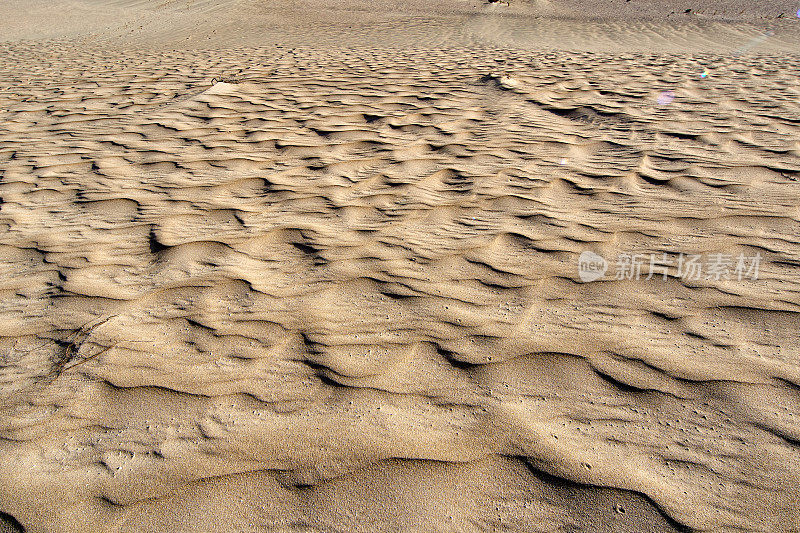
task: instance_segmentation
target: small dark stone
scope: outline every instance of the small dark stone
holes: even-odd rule
[[[0,532],[5,533],[25,533],[25,528],[12,516],[4,512],[0,512]]]

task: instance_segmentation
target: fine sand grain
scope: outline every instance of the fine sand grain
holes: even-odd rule
[[[0,7],[0,528],[0,532],[444,532],[489,531],[538,532],[800,532],[800,63],[797,6],[788,2],[537,1],[486,5],[465,0],[441,3],[269,2],[250,0],[6,1]],[[588,251],[608,261],[592,280],[578,265]],[[695,277],[679,261],[700,256],[704,270]]]

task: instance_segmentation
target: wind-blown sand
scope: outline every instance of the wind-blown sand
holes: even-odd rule
[[[794,3],[708,2],[704,8],[649,1],[400,4],[228,1],[8,1],[0,9],[0,495],[0,531],[61,532],[610,531],[800,531],[800,129],[798,27]],[[677,257],[730,258],[725,275],[687,276],[677,270]],[[587,250],[608,259],[608,271],[594,282],[581,278],[579,256]],[[615,280],[623,253],[641,254],[641,275]],[[759,254],[758,272],[735,271],[737,258]],[[675,262],[665,273],[650,256]]]

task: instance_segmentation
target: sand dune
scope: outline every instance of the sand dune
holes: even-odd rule
[[[33,5],[24,24],[0,43],[0,506],[3,531],[747,531],[800,531],[800,352],[796,334],[800,307],[800,91],[796,22],[769,19],[769,5],[739,16],[730,1],[698,23],[683,12],[664,22],[616,12],[614,20],[582,20],[570,4],[440,5],[412,15],[413,4],[371,10],[356,5],[299,3],[256,14],[259,2],[126,2],[74,2],[67,18],[46,26],[47,3]],[[607,272],[588,282],[578,268],[584,251],[607,259]],[[705,270],[696,278],[678,270],[678,257],[703,257]],[[641,270],[625,273],[622,254],[638,254]],[[652,3],[641,13],[657,20],[664,5]],[[713,257],[725,260],[725,272],[707,270]],[[351,25],[330,12],[353,13]]]

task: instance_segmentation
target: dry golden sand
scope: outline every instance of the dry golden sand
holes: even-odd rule
[[[569,3],[542,2],[504,7],[465,2],[434,6],[240,2],[9,2],[0,11],[8,30],[0,47],[0,513],[0,531],[61,532],[609,531],[800,531],[800,273],[800,117],[796,21],[775,18],[772,2],[742,16],[733,0],[694,17],[664,13],[664,4],[649,1],[602,21]],[[669,275],[616,280],[611,269],[597,282],[581,282],[577,258],[586,249],[612,259],[620,253],[761,256],[758,276],[688,279],[670,268]]]

